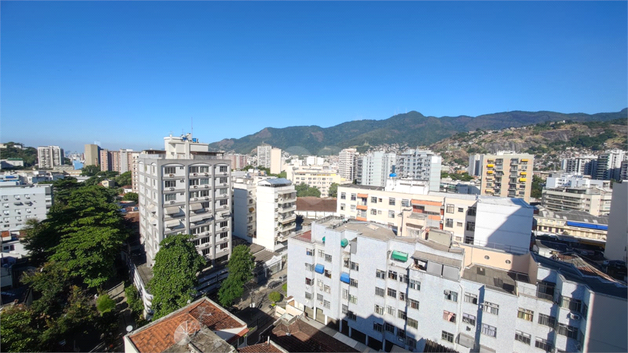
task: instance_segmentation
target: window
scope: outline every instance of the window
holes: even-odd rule
[[[464,313],[463,314],[462,322],[474,326],[476,322],[476,316]]]
[[[346,316],[347,318],[353,321],[356,321],[357,317],[353,312],[349,311],[348,311]]]
[[[399,337],[401,339],[405,339],[406,337],[406,335],[405,330],[399,329],[397,331],[397,337]]]
[[[375,209],[371,209],[371,215],[377,215],[377,210]]]
[[[377,203],[377,197],[371,197],[371,203]]]
[[[457,209],[459,213],[463,213],[464,211],[464,209],[460,207]]]
[[[317,294],[317,300],[322,303],[324,299],[323,295],[321,294]]]
[[[469,231],[474,231],[475,229],[475,222],[467,222],[466,230]]]
[[[449,322],[455,323],[456,321],[456,314],[452,312],[447,311],[443,311],[443,320],[445,320]]]
[[[329,278],[333,277],[331,275],[331,271],[327,269],[325,269],[324,274],[325,277]]]
[[[447,218],[445,223],[445,227],[452,228],[453,226],[453,219]]]
[[[483,311],[491,314],[498,315],[499,309],[499,305],[492,303],[488,302],[484,302],[483,309]]]
[[[405,301],[406,297],[405,299],[405,293],[401,291],[399,291],[399,300]]]
[[[351,196],[351,201],[355,201],[356,199],[356,194],[352,193]]]
[[[226,221],[222,221],[221,223],[220,221],[219,227],[226,227],[228,226],[228,222]]]
[[[165,201],[172,201],[176,200],[176,194],[165,194]]]
[[[314,283],[313,279],[307,278],[305,278],[305,284],[307,285],[311,285],[309,286],[313,285],[313,281]]]
[[[561,297],[561,301],[560,305],[562,308],[566,308],[574,312],[582,312],[582,301],[574,299],[567,297]]]
[[[389,270],[388,274],[388,278],[391,279],[397,280],[397,272]]]
[[[309,256],[313,256],[313,249],[307,249],[306,247],[306,255]]]
[[[395,330],[395,326],[391,324],[386,322],[385,324],[384,322],[384,327],[385,331],[389,332],[394,334]]]
[[[442,331],[441,336],[442,339],[451,343],[453,343],[454,335],[451,333],[444,331]]]
[[[349,302],[353,304],[357,304],[358,299],[357,297],[353,295],[349,295]]]
[[[452,204],[447,204],[446,207],[446,213],[454,213],[454,208],[456,207]]]
[[[210,237],[205,237],[201,239],[201,244],[205,244],[210,242]]]
[[[391,297],[396,298],[396,290],[392,289],[393,288],[388,288],[387,291],[387,295]]]
[[[329,309],[330,307],[330,301],[324,300],[324,307]]]
[[[538,323],[542,325],[548,326],[551,327],[555,327],[556,323],[556,319],[554,317],[547,315],[546,315],[539,313]]]
[[[485,324],[482,324],[482,326],[481,333],[488,336],[492,337],[496,337],[496,327]]]
[[[325,254],[325,261],[328,262],[332,262],[332,256],[328,254]]]
[[[519,341],[525,344],[530,345],[531,341],[531,337],[529,334],[519,331],[515,331],[515,340],[518,341]]]
[[[222,200],[220,200],[219,203],[220,206],[224,206],[227,205],[228,201],[229,200],[224,199]],[[207,196],[206,194],[205,196]]]
[[[359,271],[359,264],[355,262],[351,262],[351,270]]]
[[[198,173],[199,169],[198,171],[198,166],[193,166],[189,167],[189,172],[192,173]]]
[[[407,325],[416,329],[418,328],[418,321],[411,318],[407,318]]]
[[[418,310],[419,308],[419,302],[415,300],[411,299],[409,299],[409,304],[410,308]]]
[[[477,304],[478,302],[477,297],[478,296],[473,294],[467,293],[465,293],[464,301],[468,303]]]
[[[535,347],[538,348],[539,348],[546,351],[546,352],[550,352],[552,349],[553,348],[551,343],[541,338],[536,337]]]
[[[416,348],[416,341],[412,338],[407,338],[406,343],[409,346],[410,350],[415,350]]]
[[[318,256],[320,257],[324,257],[325,255],[324,250],[318,250]]]
[[[356,209],[356,205],[350,205],[350,207],[351,211],[355,211]]]
[[[389,198],[389,205],[394,206],[395,204],[395,198]]]
[[[341,198],[343,200],[347,199],[346,198],[346,194],[347,193],[343,192],[342,191],[340,199]]]
[[[385,279],[385,275],[386,275],[385,271],[380,270],[376,270],[376,277],[381,279]]]
[[[375,295],[379,296],[384,297],[384,294],[385,292],[383,288],[376,287],[375,290]]]
[[[375,313],[382,315],[384,315],[384,307],[376,304],[375,307]]]
[[[342,292],[342,297],[343,299],[347,299],[348,297],[348,289],[343,289]]]
[[[566,336],[573,339],[578,339],[578,331],[576,327],[571,326],[559,323],[558,325],[557,332],[558,334]]]
[[[444,299],[452,301],[457,302],[457,292],[446,290],[444,292]]]
[[[203,255],[206,256],[210,254],[210,250],[212,249],[208,248],[205,248],[207,249],[203,249],[202,252]]]
[[[220,172],[223,173],[228,171],[228,167],[226,166],[220,166],[219,169]]]
[[[224,239],[224,238],[228,237],[228,232],[223,232],[221,233],[220,234],[220,239]]]
[[[518,311],[517,317],[524,320],[532,322],[533,320],[533,311],[527,309],[519,308]]]
[[[228,243],[223,243],[219,245],[219,249],[221,250],[226,248],[228,247]]]
[[[382,331],[383,333],[383,325],[379,323],[375,323],[374,321],[373,326],[373,330],[381,333]]]
[[[388,212],[388,217],[391,218],[395,218],[395,211],[391,210]]]
[[[392,306],[387,306],[387,310],[388,314],[394,316],[396,312],[396,309]]]
[[[175,174],[176,172],[176,167],[165,167],[164,169],[164,173],[167,174]]]
[[[410,205],[410,200],[408,199],[402,199],[402,207],[409,207]]]
[[[350,279],[350,286],[358,288],[356,287],[358,287],[358,283],[357,279],[351,278]]]
[[[462,227],[463,226],[463,222],[456,222],[456,227]]]
[[[313,293],[307,292],[305,292],[305,298],[309,300],[311,300],[313,297]]]
[[[416,290],[420,290],[421,282],[417,280],[414,280],[410,279],[409,282],[409,287],[412,289]]]
[[[173,181],[167,180],[165,182],[165,187],[176,187],[176,180],[171,180]]]

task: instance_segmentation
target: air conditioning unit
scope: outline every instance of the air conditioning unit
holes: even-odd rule
[[[205,200],[209,200],[209,197],[205,197]]]
[[[198,201],[198,198],[195,198],[192,200],[197,201]]]
[[[199,187],[196,185],[194,185],[194,189],[197,189]]]
[[[170,191],[174,191],[176,189],[174,187],[170,187],[169,189]]]
[[[170,204],[174,204],[176,202],[174,201],[170,201]]]
[[[169,177],[174,177],[174,174],[169,174]]]
[[[205,176],[209,176],[209,173],[204,173]]]
[[[575,313],[571,313],[567,316],[570,318],[574,320],[579,320],[581,319],[580,315],[574,314]]]
[[[209,185],[204,185],[204,188],[209,188]]]

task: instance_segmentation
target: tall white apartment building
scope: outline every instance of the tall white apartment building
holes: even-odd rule
[[[626,285],[582,273],[575,266],[527,253],[518,255],[471,245],[453,243],[443,235],[429,240],[407,237],[398,237],[387,227],[371,223],[351,221],[330,217],[314,223],[311,229],[289,238],[288,273],[288,295],[294,298],[296,309],[301,310],[310,318],[325,324],[334,322],[339,325],[341,333],[378,351],[410,351],[423,352],[427,342],[431,341],[458,352],[589,352],[628,351],[626,339],[627,324]]]
[[[228,160],[222,159],[222,154],[217,152],[208,152],[208,144],[201,144],[189,134],[179,137],[170,136],[165,138],[165,151],[144,151],[138,158],[140,230],[141,239],[145,246],[148,266],[153,267],[160,242],[169,235],[180,234],[191,234],[199,254],[203,255],[210,265],[217,266],[225,263],[231,254],[231,197],[230,164]],[[205,283],[206,287],[210,287],[221,280],[214,277],[212,283]]]
[[[38,167],[41,168],[52,169],[53,167],[62,165],[64,156],[63,150],[58,146],[41,146],[37,148],[38,163]]]
[[[271,174],[279,174],[284,169],[283,167],[282,154],[282,150],[278,148],[272,148],[271,151],[270,165],[269,169]]]
[[[144,153],[142,152],[133,152],[129,155],[131,155],[131,161],[132,183],[132,189],[134,193],[138,193],[139,191],[139,158],[141,153]]]
[[[405,236],[416,236],[428,239],[432,230],[444,230],[452,233],[454,241],[484,246],[490,246],[511,252],[522,253],[529,251],[530,237],[533,224],[533,208],[522,200],[474,195],[427,192],[426,187],[414,186],[403,187],[407,180],[396,180],[385,188],[350,185],[339,185],[338,190],[337,214],[345,219],[374,222],[391,227],[397,235]]]
[[[257,166],[263,168],[269,168],[270,170],[271,164],[271,156],[272,146],[268,145],[260,145],[262,146],[257,146]]]
[[[395,171],[395,167],[397,156],[393,153],[388,153],[384,151],[375,151],[367,154],[361,157],[362,162],[361,185],[379,186],[381,187],[385,186],[388,176]]]
[[[476,154],[472,154],[474,155],[469,155],[469,161],[468,174],[471,176],[481,176],[481,163],[482,155]]]
[[[628,262],[627,250],[628,236],[628,219],[626,216],[628,213],[628,182],[624,181],[621,183],[615,183],[613,188],[612,199],[612,207],[610,212],[606,244],[605,249],[605,257],[610,260],[616,260]]]
[[[253,243],[263,246],[268,250],[280,253],[285,252],[287,245],[288,236],[296,230],[296,192],[294,186],[290,181],[284,178],[269,178],[257,182],[256,201],[256,237],[253,238]]]
[[[567,211],[571,210],[588,212],[594,216],[605,216],[609,214],[611,209],[612,190],[608,189],[601,189],[597,187],[561,187],[552,189],[544,189],[542,192],[542,205],[549,210],[554,212],[561,211]]]
[[[481,186],[480,191],[482,195],[490,195],[503,197],[522,198],[528,203],[530,199],[534,160],[534,156],[529,154],[519,154],[512,152],[503,151],[495,154],[490,154],[470,156],[470,162],[479,158],[479,175],[476,169],[474,173],[481,176]]]
[[[396,169],[396,173],[398,177],[419,180],[425,180],[429,182],[429,191],[440,191],[441,161],[441,157],[428,150],[409,149],[397,156]]]
[[[599,155],[597,162],[596,179],[601,180],[619,180],[621,171],[621,163],[626,160],[628,156],[625,151],[616,149],[607,151]]]
[[[356,160],[359,154],[355,148],[349,148],[341,150],[339,154],[339,160],[338,164],[340,177],[345,179],[347,181],[352,182],[356,179],[357,175],[356,170]]]
[[[315,165],[320,166],[324,165],[325,161],[325,158],[316,156],[307,156],[305,159],[305,165],[310,166]]]
[[[25,227],[27,220],[32,218],[41,221],[45,220],[48,212],[52,204],[52,187],[49,185],[31,186],[21,186],[0,186],[0,195],[2,208],[2,231],[7,231],[12,234],[16,234]]]
[[[286,178],[296,185],[305,184],[311,187],[315,187],[319,189],[321,193],[321,197],[328,197],[330,185],[334,183],[338,184],[341,182],[341,178],[336,169],[332,169],[328,164],[323,166],[310,166],[292,167],[286,169]]]
[[[568,158],[561,160],[561,169],[565,172],[570,174],[595,176],[597,168],[597,156],[587,155],[588,156],[583,156]]]

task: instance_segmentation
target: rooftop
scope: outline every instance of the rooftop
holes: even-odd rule
[[[510,271],[506,271],[481,265],[472,265],[464,270],[463,273],[462,278],[475,282],[484,284],[493,289],[501,290],[511,294],[515,294],[516,281],[530,283],[529,275]]]
[[[383,187],[366,185],[346,184],[341,184],[343,185],[339,185],[339,187],[343,187],[359,189],[363,189],[374,190],[383,191],[386,189]]]
[[[241,348],[239,350],[240,353],[287,353],[287,351],[282,348],[272,341],[261,343]]]
[[[534,208],[531,206],[526,202],[522,199],[518,198],[510,198],[490,196],[478,196],[478,204],[482,203],[485,204],[489,204],[501,206],[517,206],[527,208]]]
[[[543,207],[539,207],[539,216],[549,218],[553,218],[573,221],[589,223],[598,224],[608,224],[608,216],[595,216],[587,212],[583,211],[574,210],[566,211],[551,211]]]
[[[283,178],[271,178],[260,181],[258,184],[260,186],[281,187],[284,186],[288,186],[292,185],[292,182],[287,179]]]
[[[303,197],[298,197],[296,203],[297,211],[311,211],[332,212],[336,212],[337,204],[337,200],[334,198]]]
[[[358,352],[357,350],[337,340],[323,332],[301,320],[297,320],[289,326],[281,323],[274,328],[271,334],[272,340],[290,352]]]

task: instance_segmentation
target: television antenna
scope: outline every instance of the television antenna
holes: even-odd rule
[[[186,320],[179,325],[175,330],[174,335],[174,341],[179,345],[186,345],[191,342],[191,337],[195,334],[200,330],[200,323],[197,321]]]

